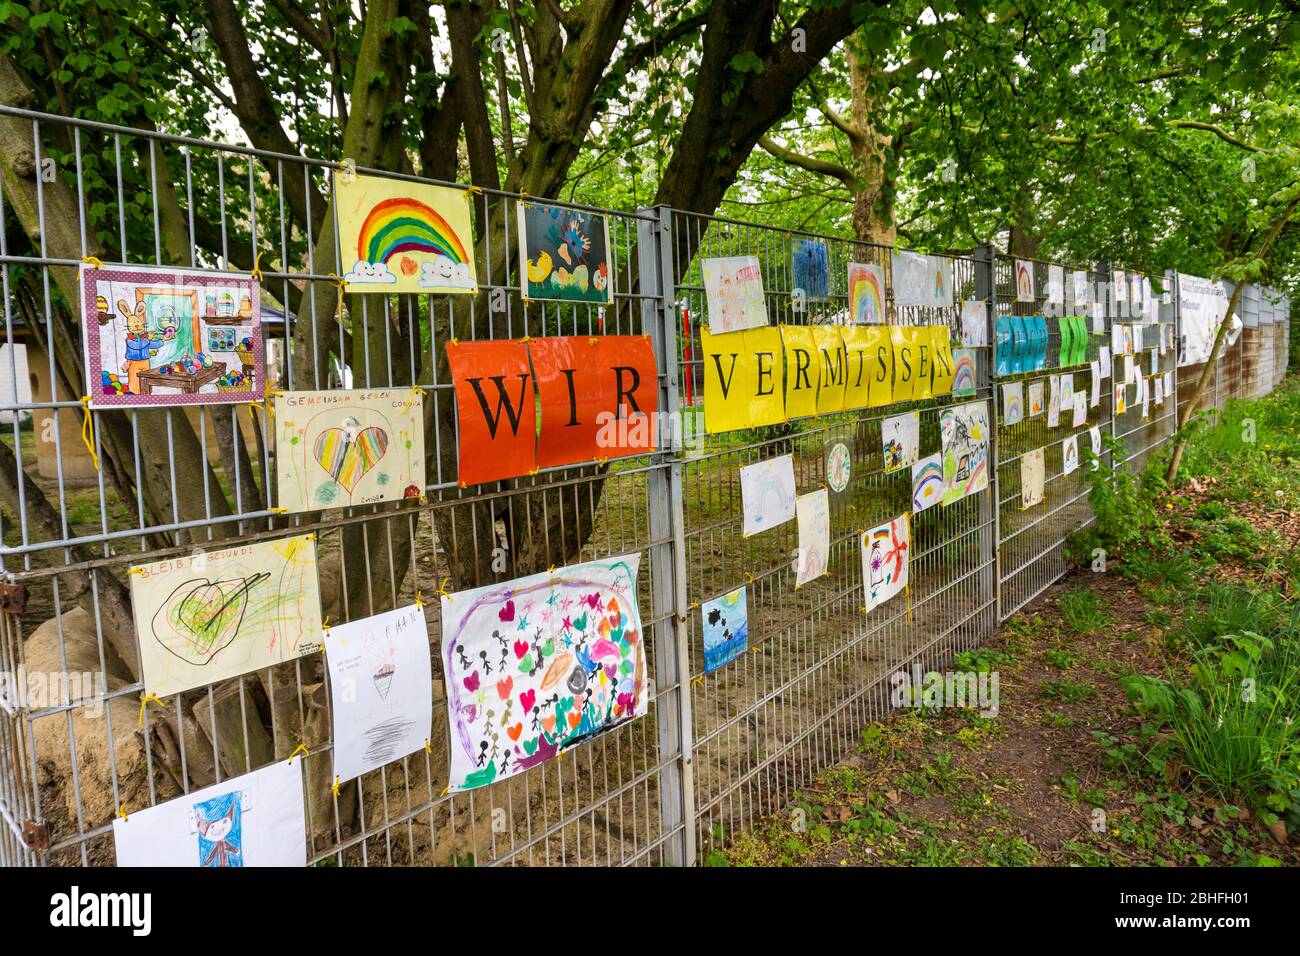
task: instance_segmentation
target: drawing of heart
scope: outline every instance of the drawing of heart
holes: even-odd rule
[[[313,450],[317,461],[329,476],[351,494],[361,480],[385,455],[389,442],[388,433],[378,426],[371,426],[361,429],[355,419],[347,418],[342,428],[334,427],[323,429],[317,436]]]
[[[171,654],[190,664],[205,665],[236,639],[247,607],[250,592],[271,578],[269,573],[261,572],[248,577],[213,581],[206,578],[191,579],[178,586],[161,605],[152,619],[151,626],[155,639]]]
[[[520,695],[520,701],[521,705],[525,711],[531,711],[535,702],[535,690],[531,689]]]
[[[512,741],[518,741],[523,729],[523,723],[518,723],[511,727],[507,728],[507,732]]]

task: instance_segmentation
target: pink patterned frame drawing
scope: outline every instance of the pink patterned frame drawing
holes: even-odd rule
[[[167,267],[88,265],[81,268],[80,281],[86,384],[92,408],[171,406],[261,402],[265,396],[265,352],[260,319],[260,289],[257,280],[248,274]],[[110,335],[121,334],[125,321],[114,300],[107,302],[109,320],[101,322],[101,310],[97,303],[100,280],[133,287],[128,295],[117,292],[109,298],[124,300],[131,311],[139,307],[145,294],[163,287],[179,287],[197,293],[198,309],[192,320],[199,332],[194,351],[204,351],[204,331],[217,324],[235,329],[235,342],[239,342],[239,329],[248,325],[252,356],[251,366],[234,350],[207,353],[228,372],[253,369],[252,387],[234,390],[219,388],[211,370],[194,377],[206,379],[194,392],[178,391],[167,379],[145,372],[152,381],[149,394],[110,392],[102,383],[107,361],[114,363],[112,373],[122,380],[129,377],[116,356],[107,357],[104,350]],[[246,320],[238,323],[208,323],[203,312],[207,290],[237,291],[240,298],[248,298],[251,308]],[[178,375],[176,381],[192,384],[191,379]]]

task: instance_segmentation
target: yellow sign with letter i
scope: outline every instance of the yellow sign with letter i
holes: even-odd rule
[[[867,373],[869,380],[869,406],[882,408],[895,402],[893,386],[894,366],[894,354],[891,339],[892,328],[877,326],[863,330],[867,343]]]
[[[869,403],[872,358],[872,338],[868,333],[872,330],[859,326],[840,327],[841,343],[845,356],[846,365],[844,399],[843,406],[846,410],[866,407]]]

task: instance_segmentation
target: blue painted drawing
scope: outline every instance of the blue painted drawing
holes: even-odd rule
[[[705,671],[710,672],[726,664],[744,652],[748,646],[748,629],[746,588],[743,586],[712,601],[706,602],[702,605]]]
[[[241,793],[236,790],[196,804],[193,809],[198,838],[199,867],[243,867],[242,820]]]
[[[829,273],[827,249],[826,243],[820,240],[795,238],[793,242],[792,251],[793,275],[793,289],[803,289],[807,301],[825,300],[829,294]]]

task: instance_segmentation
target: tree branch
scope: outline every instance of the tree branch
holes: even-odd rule
[[[851,191],[856,192],[860,187],[859,181],[849,169],[837,163],[806,156],[777,143],[767,134],[758,138],[758,145],[777,159],[810,172],[831,177],[839,181]]]

